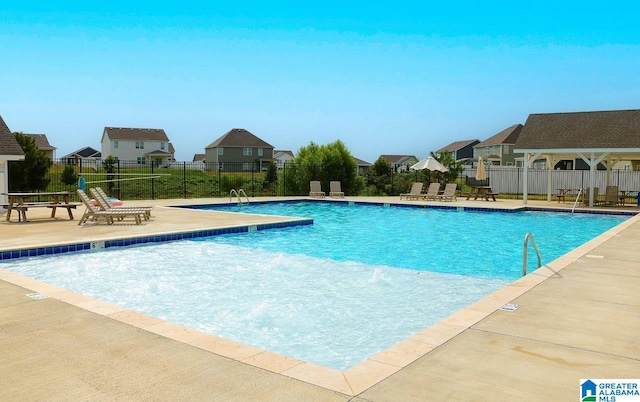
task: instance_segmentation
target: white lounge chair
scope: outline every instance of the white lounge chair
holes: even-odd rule
[[[408,200],[414,199],[416,200],[422,196],[422,192],[424,185],[422,182],[416,182],[414,183],[413,183],[412,187],[409,193],[406,193],[400,194],[400,200],[404,197]]]
[[[310,189],[309,196],[311,197],[324,198],[326,193],[322,191],[321,186],[321,182],[319,181],[310,181]]]
[[[339,181],[331,181],[330,184],[330,189],[329,196],[331,197],[344,198],[344,192],[342,192],[341,187],[341,182]]]
[[[102,189],[101,187],[96,187],[89,190],[102,210],[115,209],[113,208],[119,209],[136,210],[144,212],[144,217],[147,221],[151,216],[151,211],[153,208],[153,206],[141,206],[137,205],[125,206],[118,206],[114,205],[107,195]]]
[[[126,210],[102,210],[93,204],[85,192],[81,189],[77,189],[77,193],[81,201],[85,205],[86,209],[78,224],[78,225],[82,225],[90,219],[94,220],[102,217],[109,224],[114,224],[114,218],[134,217],[136,224],[140,224],[142,220],[143,212],[137,212]]]

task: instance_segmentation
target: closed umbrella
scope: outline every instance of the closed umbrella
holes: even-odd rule
[[[428,157],[421,160],[417,163],[411,166],[410,169],[415,170],[422,170],[426,169],[432,171],[448,172],[448,169],[433,157]]]
[[[478,159],[478,164],[476,174],[476,180],[486,180],[487,178],[485,167],[481,156]]]

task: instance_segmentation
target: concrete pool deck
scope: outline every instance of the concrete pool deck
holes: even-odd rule
[[[579,395],[581,378],[639,378],[640,368],[640,268],[638,264],[640,237],[640,217],[636,216],[555,261],[543,261],[546,265],[422,332],[343,372],[320,367],[162,321],[5,271],[0,269],[0,388],[6,400],[308,400],[329,401],[464,400],[491,399],[506,400],[571,400]],[[0,214],[0,251],[64,243],[83,242],[275,222],[290,219],[171,208],[167,205],[226,202],[222,199],[144,201],[156,205],[151,222],[140,225],[128,224],[78,226],[76,220],[46,218],[48,211],[28,211],[29,223],[6,222]],[[350,201],[441,205],[507,209],[523,207],[521,200],[501,200],[494,202],[460,200],[454,203],[398,201],[397,197],[346,198]],[[529,207],[571,208],[571,204],[531,201]],[[516,311],[498,310],[506,303],[521,305]],[[32,292],[49,296],[43,299],[28,297]],[[614,209],[640,212],[636,206]]]

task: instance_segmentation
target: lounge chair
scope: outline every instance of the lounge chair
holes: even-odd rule
[[[439,199],[440,185],[440,183],[436,182],[432,182],[429,186],[426,193],[421,196],[424,200],[434,200],[434,201]]]
[[[342,192],[341,187],[341,182],[339,181],[331,181],[330,184],[330,189],[329,196],[332,197],[344,198],[344,192]]]
[[[443,192],[439,197],[440,201],[456,201],[457,199],[456,197],[457,183],[447,183]]]
[[[90,191],[97,203],[101,210],[106,210],[115,208],[119,209],[136,210],[144,211],[144,217],[146,221],[151,217],[151,211],[153,208],[153,206],[142,206],[138,205],[124,206],[118,206],[114,205],[107,195],[102,189],[101,187],[97,187],[90,189]]]
[[[421,182],[416,182],[414,183],[413,183],[412,187],[409,193],[406,193],[400,194],[400,200],[404,197],[408,200],[414,199],[416,200],[422,196],[422,192],[424,184]]]
[[[133,217],[138,225],[142,220],[143,212],[138,212],[127,210],[102,210],[93,204],[85,192],[81,189],[77,189],[77,193],[80,199],[86,208],[85,212],[77,225],[82,225],[90,219],[94,220],[102,217],[109,224],[113,224],[115,218]]]
[[[326,193],[322,191],[321,186],[321,182],[319,181],[310,181],[310,191],[309,196],[311,197],[324,198]]]

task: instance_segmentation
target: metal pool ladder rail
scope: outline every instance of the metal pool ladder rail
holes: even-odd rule
[[[573,215],[575,209],[579,199],[582,194],[582,188],[580,188],[575,201],[573,207],[571,211],[572,215]],[[583,205],[584,203],[584,194],[583,196]]]
[[[540,253],[533,234],[529,232],[525,234],[524,243],[524,251],[522,276],[525,276],[527,273],[527,268],[528,246],[528,240],[531,239],[535,251],[537,255],[538,261],[538,268],[542,267],[542,261]]]
[[[248,197],[245,191],[242,188],[237,191],[233,188],[230,192],[230,201],[233,199],[234,193],[236,197],[237,197],[239,206],[240,205],[242,205],[243,201],[241,197],[243,195],[246,200],[247,205],[250,202]]]

